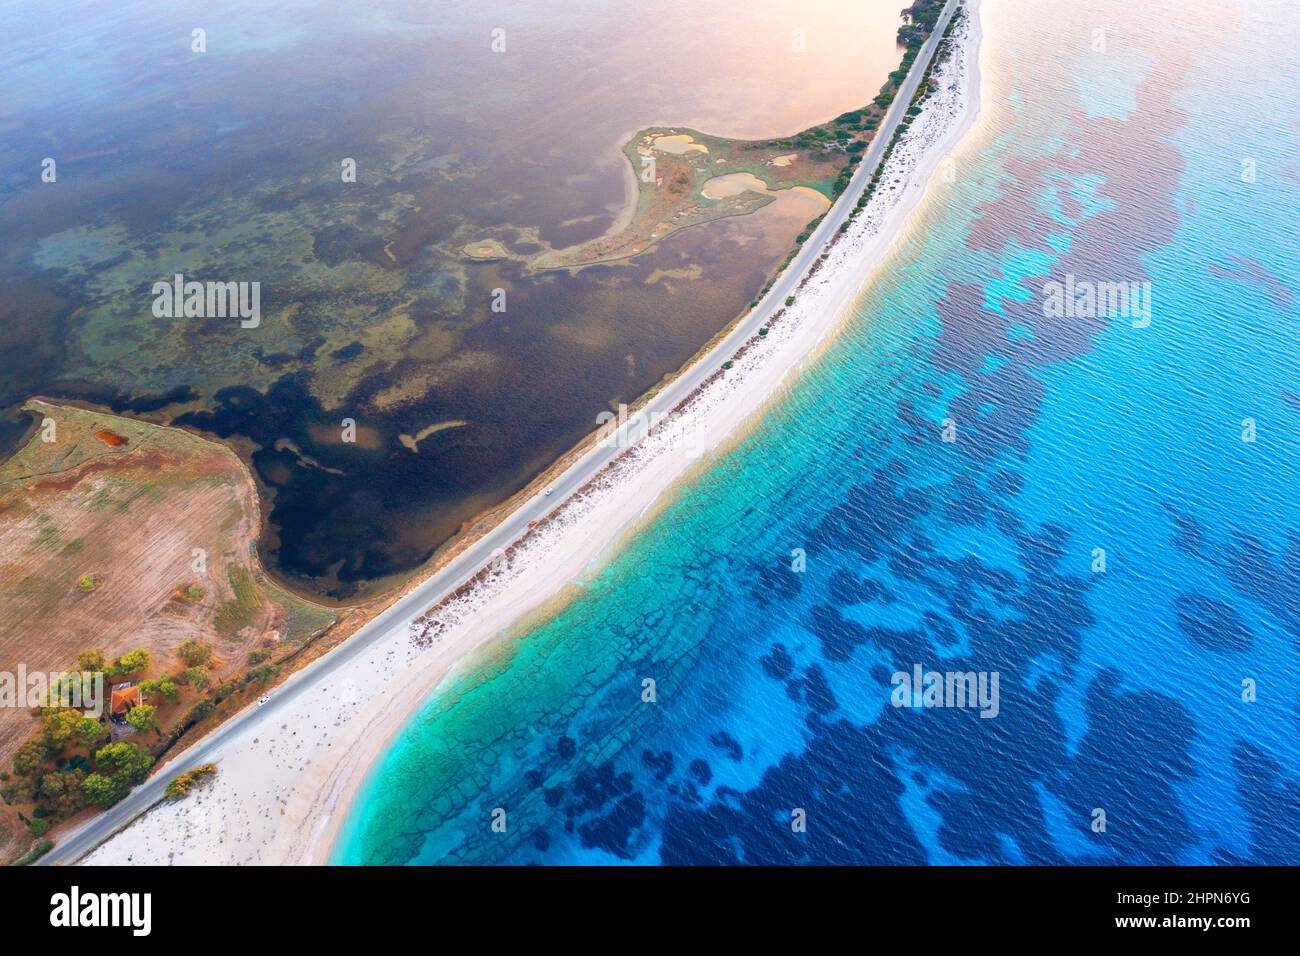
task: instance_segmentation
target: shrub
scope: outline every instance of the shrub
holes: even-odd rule
[[[208,763],[181,774],[167,784],[165,791],[166,797],[173,800],[182,799],[188,795],[194,787],[208,778],[216,774],[217,768],[214,764]]]
[[[191,639],[182,643],[177,649],[177,653],[187,666],[192,667],[207,665],[212,657],[212,649],[210,645],[201,641]]]
[[[202,666],[194,666],[186,669],[180,676],[180,681],[199,690],[204,690],[210,685],[210,677],[206,668]]]
[[[250,671],[249,678],[263,685],[269,684],[279,673],[279,666],[273,663],[267,663]]]
[[[196,722],[206,718],[215,710],[215,704],[209,700],[205,699],[200,701],[193,707],[188,716],[188,720]]]
[[[220,604],[214,616],[214,625],[219,634],[228,639],[234,639],[242,629],[252,623],[261,604],[252,577],[244,567],[236,565],[230,568],[228,576],[234,595],[232,599]]]
[[[27,854],[15,861],[12,865],[17,866],[26,866],[31,864],[50,851],[55,846],[54,842],[48,840],[41,843]]]

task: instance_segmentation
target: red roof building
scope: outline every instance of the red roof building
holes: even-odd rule
[[[133,682],[116,685],[112,688],[110,702],[109,713],[110,717],[124,716],[134,707],[142,705],[143,701],[142,695],[139,685]]]

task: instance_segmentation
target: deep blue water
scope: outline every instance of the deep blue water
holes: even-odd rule
[[[340,862],[985,863],[1300,863],[1300,363],[1296,220],[1300,175],[1294,19],[1278,3],[1184,13],[1101,4],[1068,16],[1034,2],[986,3],[988,101],[980,124],[956,155],[956,183],[939,186],[837,343],[751,436],[701,474],[560,614],[440,689],[373,773],[336,852]],[[999,673],[999,713],[986,720],[973,708],[909,709],[891,706],[892,673],[924,669]],[[1043,287],[1065,277],[1151,283],[1152,320],[1045,316]],[[1088,48],[1096,24],[1107,30],[1105,52]],[[956,441],[940,440],[944,419],[955,422]],[[642,701],[644,679],[655,680],[656,701]],[[491,828],[495,809],[505,810],[505,832]]]

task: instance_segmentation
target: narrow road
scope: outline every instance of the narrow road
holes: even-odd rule
[[[625,449],[602,443],[589,451],[553,482],[551,496],[540,493],[524,503],[481,539],[371,621],[338,648],[294,674],[272,692],[268,704],[246,708],[171,761],[113,807],[67,834],[39,863],[74,863],[164,798],[164,787],[177,775],[209,761],[223,744],[267,720],[274,720],[283,707],[355,661],[378,638],[394,627],[404,627],[476,574],[499,548],[506,548],[526,531],[529,523],[553,511]],[[850,183],[819,226],[758,306],[712,349],[652,399],[644,411],[647,421],[672,410],[752,336],[798,287],[800,281],[848,216],[869,180],[914,95],[958,2],[949,0],[917,58]]]

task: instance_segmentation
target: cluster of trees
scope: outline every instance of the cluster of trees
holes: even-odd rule
[[[87,775],[82,782],[82,791],[90,802],[102,807],[111,806],[127,795],[131,786],[142,782],[155,761],[155,757],[143,748],[129,742],[117,742],[101,747],[95,754],[95,771]]]
[[[44,836],[54,820],[71,815],[88,805],[109,806],[124,797],[131,786],[143,780],[155,758],[147,749],[131,742],[109,743],[109,728],[102,719],[68,706],[59,688],[55,688],[43,710],[41,732],[19,748],[12,759],[12,774],[0,773],[5,785],[0,793],[8,803],[36,803],[28,828],[35,836]],[[109,662],[101,650],[89,650],[78,655],[76,680],[101,674],[105,685],[146,671],[153,661],[147,649],[137,648]],[[141,682],[143,696],[175,701],[179,696],[178,679],[167,675]],[[155,705],[142,703],[126,713],[126,720],[139,731],[159,730]],[[189,676],[207,681],[204,665],[211,657],[211,648],[195,640],[182,645],[181,656],[188,662],[193,660],[200,673]]]
[[[82,652],[78,657],[78,670],[85,673],[102,673],[106,682],[110,682],[119,678],[142,672],[150,666],[151,656],[146,649],[140,648],[122,655],[111,665],[107,664],[103,652],[96,650]]]
[[[131,786],[143,780],[155,758],[148,750],[130,742],[104,743],[108,731],[98,720],[75,710],[57,710],[46,715],[42,734],[22,746],[13,758],[13,778],[4,789],[4,798],[10,802],[34,802],[37,808],[27,826],[34,836],[42,836],[49,830],[52,820],[72,815],[89,804],[107,807],[124,797]]]
[[[904,24],[898,29],[898,43],[912,49],[920,47],[933,30],[944,5],[944,0],[914,0],[911,5],[903,10]]]
[[[0,797],[10,804],[35,804],[31,819],[23,818],[34,837],[44,837],[54,821],[72,815],[88,806],[110,807],[127,795],[131,787],[143,781],[157,758],[146,748],[130,741],[109,742],[109,729],[103,720],[59,703],[61,698],[53,697],[42,711],[42,731],[14,754],[11,773],[0,770]],[[177,675],[165,674],[139,682],[144,698],[178,702],[181,687],[189,686],[203,693],[213,683],[208,669],[215,659],[212,646],[200,640],[186,640],[175,651],[185,666]],[[269,652],[250,656],[251,670],[242,678],[219,683],[210,694],[199,699],[172,731],[173,739],[214,712],[217,705],[250,684],[267,685],[279,675],[281,666],[269,660]],[[103,675],[105,684],[146,671],[152,664],[150,653],[142,648],[126,653],[109,663],[102,651],[86,651],[78,656],[77,665],[82,674]],[[144,703],[131,708],[125,719],[139,731],[153,730],[161,737],[156,705]],[[212,766],[198,768],[168,785],[169,796],[183,796],[197,782],[216,770]]]

